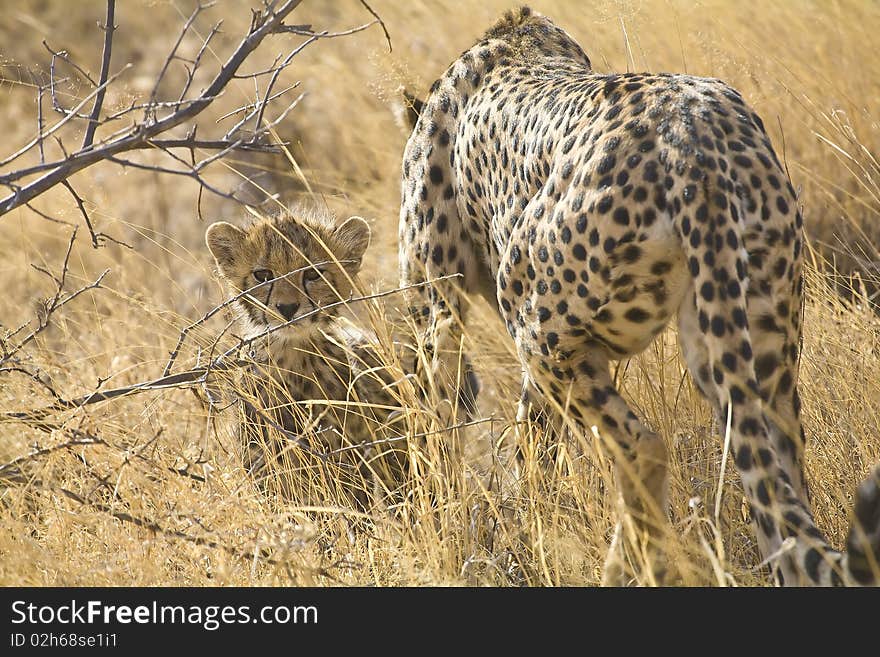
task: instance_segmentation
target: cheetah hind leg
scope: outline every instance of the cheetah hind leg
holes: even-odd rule
[[[525,375],[517,411],[514,435],[515,439],[512,466],[510,472],[518,487],[522,487],[526,480],[542,480],[551,476],[555,468],[555,447],[568,436],[562,419],[545,400]]]
[[[667,486],[668,488],[667,460],[668,456],[664,442],[658,435],[646,431],[633,446],[634,455],[618,455],[615,464],[615,475],[620,491],[618,499],[618,518],[603,569],[602,586],[627,586],[637,583],[652,585],[662,585],[674,579],[674,573],[664,547],[667,536],[668,525],[665,521]]]
[[[618,392],[610,376],[608,356],[602,348],[586,349],[581,346],[582,351],[569,361],[559,362],[556,372],[562,380],[544,377],[537,357],[521,351],[520,356],[530,377],[539,382],[539,387],[555,400],[555,405],[574,421],[575,429],[589,432],[595,424],[604,448],[609,452],[615,463],[615,476],[622,503],[619,525],[605,565],[603,579],[603,585],[620,586],[635,583],[661,585],[670,575],[664,547],[670,533],[667,518],[667,450],[661,437],[642,423]]]
[[[533,545],[529,530],[533,508],[529,503],[529,499],[546,499],[552,494],[553,478],[556,473],[555,447],[570,435],[563,421],[530,380],[528,374],[524,374],[521,394],[514,423],[505,431],[504,448],[496,456],[492,488],[498,492],[494,509],[487,505],[480,511],[483,518],[492,518],[493,510],[505,529],[501,535],[508,555],[522,573],[528,570],[527,564],[533,560]],[[496,526],[487,534],[491,537],[482,543],[491,553],[498,550],[491,538],[498,534]]]

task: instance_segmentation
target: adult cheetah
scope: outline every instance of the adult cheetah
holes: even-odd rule
[[[365,508],[375,492],[395,488],[402,480],[406,462],[405,448],[384,438],[400,405],[375,337],[340,318],[341,302],[350,298],[371,233],[366,222],[358,216],[340,222],[328,212],[297,207],[241,228],[226,222],[213,223],[206,232],[206,243],[235,302],[242,337],[252,343],[252,363],[240,382],[243,416],[240,428],[245,466],[265,488],[306,503],[325,504],[328,498],[314,496],[337,488],[341,500]],[[374,447],[377,436],[384,437],[380,447]]]
[[[846,553],[832,550],[812,520],[802,468],[805,443],[797,390],[803,292],[802,220],[796,197],[759,118],[736,91],[719,80],[672,74],[595,74],[581,46],[549,19],[526,8],[508,13],[445,70],[422,106],[404,154],[399,235],[402,286],[459,273],[458,282],[447,279],[414,289],[409,303],[431,349],[433,369],[440,373],[457,349],[467,308],[464,293],[480,293],[499,311],[515,343],[524,374],[519,420],[543,405],[556,409],[582,429],[593,426],[610,438],[624,505],[645,538],[661,534],[666,511],[667,455],[663,440],[630,410],[609,376],[609,362],[642,352],[677,313],[680,343],[690,373],[724,425],[730,421],[732,452],[753,512],[760,550],[784,585],[874,584],[880,575],[880,469],[859,488]],[[605,571],[606,583],[627,581],[619,546],[612,545]],[[652,541],[656,574],[664,574],[658,541]]]

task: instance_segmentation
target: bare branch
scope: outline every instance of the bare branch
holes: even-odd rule
[[[393,51],[390,35],[384,22],[381,18],[371,7],[365,0],[360,0],[360,2],[367,10],[371,15],[373,15],[380,24],[382,28],[389,46],[389,52]]]
[[[9,188],[11,193],[0,199],[0,216],[13,209],[28,204],[36,197],[86,168],[103,161],[164,173],[190,177],[198,183],[199,210],[203,191],[241,202],[234,193],[221,192],[199,175],[205,167],[236,150],[278,153],[279,147],[273,128],[295,107],[302,95],[271,121],[266,118],[267,106],[296,85],[275,94],[274,89],[282,73],[301,51],[316,40],[350,35],[380,23],[391,48],[390,37],[382,20],[366,2],[361,2],[376,20],[340,32],[314,31],[311,25],[288,25],[284,21],[303,0],[263,0],[261,9],[253,11],[249,30],[203,90],[194,98],[187,98],[210,45],[220,30],[223,21],[216,22],[191,59],[180,53],[184,43],[195,31],[195,21],[212,3],[199,3],[185,21],[158,73],[146,102],[132,102],[122,109],[103,115],[106,90],[130,65],[111,75],[113,40],[118,28],[115,24],[115,0],[107,0],[100,74],[97,82],[63,50],[57,51],[43,43],[52,56],[48,85],[53,107],[63,116],[51,126],[44,126],[41,101],[46,87],[35,82],[38,91],[37,136],[0,163],[2,168],[36,147],[40,150],[39,164],[0,174],[0,184]],[[257,91],[254,103],[225,114],[224,119],[240,113],[244,116],[220,138],[195,139],[195,125],[185,136],[175,135],[173,129],[192,121],[219,97],[232,80],[250,77],[256,85],[262,75],[271,76],[263,93]],[[279,56],[269,69],[247,74],[240,73],[243,64],[268,36],[273,34],[296,34],[307,38],[283,57]],[[94,88],[69,110],[59,102],[57,64],[63,61]],[[184,169],[146,164],[121,157],[125,152],[155,148],[180,165],[184,162],[173,151],[181,147],[190,150],[190,161]],[[159,100],[160,89],[174,61],[181,61],[186,71],[186,77],[174,100]],[[81,147],[69,153],[55,133],[74,119],[86,121]],[[84,204],[68,182],[65,186],[73,196],[90,232],[93,245],[101,244],[103,236],[95,232]],[[47,163],[43,145],[49,137],[55,138],[64,156]],[[132,124],[97,138],[98,129],[129,116]],[[215,151],[213,155],[196,162],[195,149]],[[89,103],[93,104],[87,116],[82,109]],[[133,114],[142,111],[142,117]]]
[[[257,103],[256,110],[255,131],[260,129],[265,108],[272,98],[272,91],[281,72],[290,65],[294,57],[310,44],[321,38],[331,38],[350,35],[367,29],[377,23],[381,23],[381,19],[370,9],[377,19],[369,23],[340,32],[332,33],[325,31],[316,33],[311,31],[303,30],[301,26],[287,26],[282,23],[277,29],[278,32],[288,32],[311,37],[295,49],[278,65],[262,73],[271,71],[272,75],[266,89],[264,96],[264,101]],[[242,122],[246,122],[248,117]]]
[[[41,386],[54,398],[59,401],[62,399],[58,393],[44,377],[41,377],[39,371],[33,372],[21,366],[11,366],[9,367],[0,367],[0,373],[20,373],[30,378]]]
[[[257,104],[257,113],[254,125],[254,133],[258,132],[260,129],[264,112],[275,84],[282,71],[289,66],[295,56],[305,48],[309,44],[314,42],[318,37],[316,36],[309,39],[289,54],[276,69],[273,73],[267,86],[263,101]],[[301,95],[296,102],[303,97]]]
[[[69,400],[60,400],[56,403],[45,408],[19,412],[7,412],[2,416],[6,420],[19,420],[30,421],[42,419],[51,413],[64,410],[69,410],[142,392],[184,387],[195,384],[201,384],[206,382],[206,376],[212,372],[221,372],[247,366],[251,362],[235,360],[212,366],[200,367],[136,384],[103,391],[97,391]]]
[[[269,100],[260,101],[258,99],[252,106],[251,110],[248,114],[229,129],[224,136],[225,139],[230,139],[235,134],[256,115],[257,115]],[[272,96],[268,96],[268,98],[276,98],[290,90],[299,86],[299,82]],[[255,134],[266,133],[269,127],[264,127],[255,129]],[[272,124],[277,124],[280,119],[276,119]],[[303,97],[302,95],[295,101],[298,102]],[[238,112],[240,110],[235,110],[233,114]]]
[[[63,154],[65,159],[69,157],[69,155],[60,137],[53,135],[53,138],[56,142]]]
[[[148,108],[148,103],[133,103],[126,108],[105,116],[105,122],[117,120],[139,110],[144,110]],[[185,99],[169,101],[155,101],[153,104],[156,109],[164,109],[169,108],[176,111],[185,105],[202,99],[202,97],[195,99]],[[216,100],[218,96],[209,100]],[[130,126],[126,131],[131,130]],[[109,141],[105,139],[105,144]]]
[[[103,512],[120,521],[131,524],[167,538],[182,540],[203,547],[220,550],[234,557],[249,563],[255,559],[255,553],[253,549],[241,550],[212,539],[199,536],[193,536],[182,531],[163,527],[155,521],[133,515],[127,512],[117,510],[112,506],[99,502],[89,500],[74,492],[59,486],[43,485],[37,481],[34,485],[59,493],[83,507]],[[307,568],[312,573],[325,577],[333,581],[339,581],[324,567]],[[287,565],[285,562],[261,555],[260,560],[265,563],[272,565]]]
[[[271,3],[266,6],[265,11],[254,13],[251,29],[221,68],[211,83],[198,97],[170,115],[151,123],[134,125],[129,132],[101,146],[82,149],[72,154],[61,164],[29,184],[14,190],[12,194],[0,200],[0,215],[24,204],[86,167],[124,152],[141,147],[147,142],[183,123],[191,120],[209,106],[219,95],[247,58],[269,34],[273,34],[289,13],[299,5],[302,0],[287,0],[282,3]],[[105,84],[100,86],[48,132],[42,138],[55,131],[84,105],[90,97],[106,87],[116,76],[111,76]],[[37,140],[4,161],[0,165],[6,164],[36,145]]]
[[[96,97],[83,140],[82,149],[88,149],[92,144],[102,108],[106,90],[106,84],[109,74],[113,35],[116,28],[114,23],[115,7],[115,0],[107,0],[106,22],[104,26],[105,36],[102,55],[102,62],[99,80],[99,85],[100,90]],[[94,245],[97,246],[94,234],[90,227]]]
[[[36,208],[31,204],[25,204],[28,208],[42,218],[49,221],[63,225],[71,227],[75,227],[75,224],[59,219],[52,217]]]
[[[196,518],[184,516],[203,531],[204,535],[195,535],[176,529],[165,527],[157,521],[130,513],[130,504],[120,496],[118,490],[112,490],[113,505],[91,499],[92,495],[84,495],[66,488],[23,474],[22,465],[60,451],[73,452],[87,475],[98,482],[98,488],[110,488],[108,476],[95,472],[81,453],[81,448],[99,446],[119,451],[116,447],[97,437],[74,430],[71,439],[53,446],[35,450],[0,466],[0,480],[21,485],[33,490],[43,490],[61,495],[83,508],[104,513],[122,522],[147,530],[153,534],[203,547],[222,551],[237,559],[251,563],[258,554],[261,561],[268,564],[290,568],[288,561],[256,553],[253,545],[235,546],[222,542],[215,533]],[[166,467],[162,469],[201,483],[205,483],[205,478],[182,469]],[[327,568],[299,566],[312,573],[332,580],[338,581]],[[144,463],[157,467],[162,467],[152,461],[136,453]]]
[[[93,80],[87,71],[82,68],[71,59],[66,51],[55,51],[49,46],[46,40],[42,40],[42,44],[49,52],[53,58],[59,58],[63,60],[76,70],[79,73],[95,87],[99,86],[98,83]]]
[[[97,235],[96,235],[89,216],[85,208],[83,200],[76,192],[68,180],[63,180],[62,184],[69,192],[73,197],[84,219],[91,238],[93,247],[97,248],[99,245],[99,240]]]
[[[275,144],[259,144],[244,142],[240,140],[232,141],[227,139],[213,140],[199,140],[191,137],[180,139],[156,139],[149,141],[144,145],[162,149],[178,148],[212,150],[223,150],[227,152],[231,150],[250,151],[269,153],[280,153],[280,147]]]
[[[41,84],[38,84],[35,76],[31,73],[34,84],[38,86],[37,103],[37,122],[38,128],[37,133],[39,138],[38,145],[41,164],[45,163],[44,140],[40,137],[43,133],[43,96],[46,88]]]
[[[280,33],[291,33],[303,36],[312,37],[316,39],[321,38],[334,38],[351,35],[365,30],[381,21],[377,19],[368,23],[346,30],[332,33],[328,31],[316,32],[310,29],[312,26],[303,26],[297,25],[293,26],[281,25],[277,31]]]
[[[0,166],[5,166],[27,152],[42,140],[51,135],[57,131],[73,118],[77,118],[77,112],[83,107],[103,89],[110,85],[121,75],[132,66],[127,64],[122,70],[111,76],[103,86],[97,87],[74,107],[73,109],[66,113],[64,118],[54,125],[46,132],[36,137],[20,149],[5,159],[0,162]],[[0,203],[0,215],[4,212],[2,203]],[[38,194],[33,194],[26,202]],[[15,205],[14,207],[24,204],[24,202]],[[58,184],[59,180],[53,184]],[[3,200],[5,203],[8,199]]]
[[[229,135],[224,137],[225,145],[215,153],[195,163],[187,162],[178,156],[172,153],[161,145],[161,140],[151,142],[172,159],[182,165],[184,169],[175,169],[159,165],[146,164],[127,159],[109,155],[106,160],[125,166],[160,173],[189,177],[198,183],[201,188],[223,198],[238,201],[234,193],[224,192],[218,189],[209,183],[202,177],[201,172],[209,165],[235,150],[255,150],[265,152],[276,152],[277,145],[258,143],[257,139],[283,121],[305,96],[303,92],[277,117],[252,135],[247,137],[242,137],[233,141]],[[180,146],[185,144],[181,143],[174,146]]]
[[[90,217],[85,207],[83,200],[74,189],[68,180],[63,180],[61,184],[66,188],[73,197],[81,214],[83,217],[90,235],[93,248],[97,248],[102,244],[102,240],[108,240],[130,249],[134,248],[128,244],[101,232],[96,233],[90,219]]]
[[[49,84],[50,94],[53,109],[64,117],[72,113],[76,115],[76,118],[84,118],[86,117],[75,112],[68,112],[61,104],[58,100],[56,90],[56,59],[61,58],[65,61],[70,61],[66,52],[53,53],[50,65],[50,80]]]
[[[200,49],[192,62],[192,68],[188,70],[188,76],[183,88],[178,99],[178,103],[183,101],[193,82],[196,70],[199,68],[203,54],[207,49],[214,36],[220,31],[223,21],[221,20],[216,23],[209,34],[205,39]]]
[[[107,160],[119,165],[131,167],[137,169],[172,175],[182,176],[191,178],[203,188],[216,195],[222,198],[234,201],[238,200],[233,193],[223,191],[213,186],[204,179],[195,168],[191,167],[186,170],[174,169],[157,165],[152,165],[144,164],[123,158],[115,157],[108,157]]]
[[[83,438],[77,438],[46,448],[38,449],[0,465],[0,479],[18,479],[16,475],[20,475],[20,466],[27,462],[55,452],[79,446],[102,444],[107,444],[102,440],[90,436]]]
[[[199,14],[211,5],[206,5],[198,4],[193,12],[185,23],[170,53],[166,58],[154,84],[144,117],[145,121],[156,121],[155,108],[155,102],[157,98],[160,85],[163,80],[171,61],[175,59],[179,48],[184,38]]]
[[[252,79],[273,73],[277,68],[278,63],[282,58],[282,54],[278,54],[275,58],[272,63],[268,68],[254,72],[250,72],[243,74],[236,74],[233,79]],[[227,117],[223,116],[220,120]]]
[[[202,148],[206,149],[227,148],[233,143],[228,139],[218,140],[205,140],[196,143],[188,137],[183,139],[170,139],[166,140],[154,139],[134,144],[127,150],[144,150],[163,145],[170,148]],[[9,186],[15,181],[37,173],[62,167],[70,157],[65,151],[65,155],[62,159],[17,170],[0,176],[0,183]],[[242,142],[235,146],[235,150],[267,152],[276,152],[279,145],[247,142]],[[105,123],[123,114],[129,113],[144,106],[130,107],[116,115],[105,118]],[[99,142],[99,146],[112,141],[114,137],[131,132],[129,127],[112,135],[103,142]],[[176,105],[176,103],[159,103],[159,105]],[[59,143],[59,147],[64,151],[63,145]],[[292,85],[288,90],[299,85]],[[282,92],[272,98],[277,98]]]

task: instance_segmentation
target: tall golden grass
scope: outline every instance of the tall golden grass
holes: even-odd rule
[[[502,326],[487,307],[477,306],[466,342],[485,383],[479,410],[493,421],[446,433],[413,395],[401,397],[408,432],[426,435],[409,446],[414,473],[396,504],[360,514],[339,506],[310,507],[260,493],[243,469],[235,434],[236,408],[206,407],[203,394],[177,389],[145,393],[55,414],[51,430],[0,419],[0,462],[17,464],[0,472],[0,585],[596,585],[616,516],[610,464],[592,440],[573,440],[548,449],[534,428],[518,492],[505,487],[519,369]],[[818,524],[839,547],[846,533],[854,488],[880,457],[880,326],[871,297],[880,276],[880,166],[877,161],[880,64],[872,44],[880,23],[880,6],[865,2],[680,0],[568,2],[531,2],[576,37],[600,72],[634,70],[675,71],[723,78],[741,91],[762,116],[801,196],[810,245],[801,386],[809,444],[806,465]],[[389,53],[379,28],[315,44],[300,55],[288,76],[309,93],[283,131],[295,160],[230,161],[213,167],[212,180],[230,187],[250,177],[288,201],[299,199],[370,219],[374,237],[361,280],[375,290],[395,288],[399,162],[406,136],[395,118],[401,84],[420,93],[511,4],[504,2],[376,2],[371,3],[387,24],[395,48]],[[64,397],[158,377],[182,328],[225,298],[202,238],[209,220],[241,216],[241,207],[206,196],[198,214],[194,183],[100,164],[74,177],[99,229],[134,246],[131,250],[112,244],[96,250],[80,238],[70,259],[70,290],[111,268],[102,289],[85,294],[53,315],[51,326],[21,353],[27,367]],[[722,474],[719,426],[687,377],[671,329],[640,357],[620,364],[615,377],[632,405],[667,438],[671,454],[671,549],[681,585],[767,585],[736,474],[730,466]],[[25,143],[36,132],[35,89],[27,70],[47,64],[41,40],[70,51],[86,68],[97,70],[103,2],[30,1],[6,8],[0,27],[0,110],[5,132],[3,155]],[[33,320],[54,284],[31,264],[57,271],[71,230],[22,208],[0,218],[0,332]],[[134,62],[133,72],[107,96],[111,107],[148,92],[191,2],[126,2],[118,9],[114,63]],[[305,2],[294,20],[337,31],[371,20],[358,1]],[[0,373],[0,411],[20,411],[52,404],[46,386],[17,372]],[[388,345],[393,327],[401,328],[398,296],[351,305],[355,315]],[[211,16],[224,18],[224,35],[211,54],[220,60],[250,19],[238,2],[220,2],[197,28],[206,34]],[[195,364],[224,328],[226,319],[219,317],[194,333],[180,357],[180,368]],[[81,219],[66,193],[52,191],[34,202],[41,211],[72,223]],[[265,66],[291,42],[276,36],[253,63]],[[463,456],[447,467],[443,454],[458,440]],[[253,88],[240,83],[231,102],[252,100]],[[62,90],[68,100],[87,92],[72,83]],[[390,370],[404,373],[388,348]],[[338,499],[327,479],[327,500]]]

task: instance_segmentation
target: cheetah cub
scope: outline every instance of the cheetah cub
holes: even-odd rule
[[[238,386],[242,413],[240,432],[245,466],[264,490],[307,504],[352,503],[364,509],[376,488],[393,487],[402,479],[405,446],[385,439],[377,446],[364,444],[395,433],[388,428],[393,413],[399,406],[387,368],[383,365],[375,336],[358,329],[338,314],[357,287],[356,277],[370,239],[370,227],[356,215],[340,222],[326,212],[298,209],[260,220],[243,229],[226,222],[213,223],[206,231],[206,242],[234,301],[242,337],[250,347],[252,361]]]

